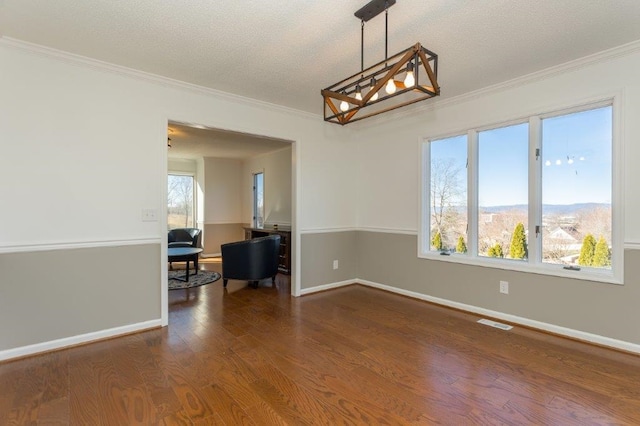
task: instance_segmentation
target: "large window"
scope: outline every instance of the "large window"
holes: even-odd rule
[[[612,107],[605,107],[586,111],[542,119],[542,160],[544,164],[542,170],[542,257],[544,262],[582,267],[611,268],[612,218]]]
[[[622,245],[614,239],[621,224],[614,221],[616,206],[614,165],[616,148],[614,141],[613,100],[602,103],[555,113],[536,115],[508,125],[471,129],[462,135],[425,141],[423,148],[423,164],[422,219],[420,257],[446,254],[438,259],[591,279],[619,282]]]
[[[167,207],[168,221],[168,229],[181,228],[189,228],[194,227],[194,180],[193,176],[188,175],[168,174],[168,203]]]
[[[445,253],[465,253],[467,237],[467,176],[466,168],[467,156],[467,141],[465,136],[459,136],[431,142],[430,182],[430,213],[431,232],[430,245],[431,249]]]
[[[478,132],[478,255],[521,260],[528,257],[526,229],[528,222],[528,123],[525,123]]]

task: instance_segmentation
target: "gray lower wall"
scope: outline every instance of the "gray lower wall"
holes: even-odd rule
[[[357,278],[470,305],[625,341],[640,345],[640,250],[625,250],[625,262],[624,285],[610,284],[452,263],[417,258],[417,236],[374,232],[358,231],[354,250],[357,255]],[[509,281],[509,295],[503,295],[499,293],[499,280]],[[323,250],[330,251],[331,247],[322,246]]]
[[[243,224],[238,223],[236,224],[205,224],[204,231],[203,247],[204,247],[203,253],[206,255],[209,254],[217,254],[221,253],[221,245],[230,242],[244,240],[244,233]]]
[[[640,250],[625,250],[625,285],[608,284],[429,260],[417,258],[417,236],[360,231],[301,234],[301,288],[305,289],[358,278],[406,290],[625,341],[640,345]],[[126,246],[0,254],[0,351],[152,320],[160,319],[160,243]],[[502,295],[497,291],[500,279],[510,282],[510,295]],[[339,270],[332,269],[333,260],[339,260]]]
[[[152,320],[157,320],[161,318],[160,285],[160,244],[146,244],[114,247],[107,247],[0,254],[0,351]]]
[[[320,285],[350,280],[356,277],[357,248],[356,243],[356,231],[307,234],[301,234],[301,289],[307,289]],[[333,266],[333,260],[339,260],[339,268],[334,271]]]

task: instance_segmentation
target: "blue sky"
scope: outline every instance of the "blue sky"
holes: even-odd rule
[[[611,203],[612,173],[611,169],[612,151],[612,107],[606,107],[542,120],[542,168],[543,204]],[[479,132],[479,201],[481,206],[496,206],[528,203],[528,123]],[[437,158],[452,158],[460,171],[460,181],[466,184],[466,135],[440,140],[431,144],[432,161]]]

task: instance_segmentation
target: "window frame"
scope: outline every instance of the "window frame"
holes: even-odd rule
[[[547,275],[616,284],[623,284],[624,262],[624,238],[623,189],[624,165],[621,116],[621,92],[610,95],[548,109],[541,113],[533,113],[526,116],[439,135],[422,138],[420,145],[420,190],[418,242],[418,258]],[[536,235],[536,225],[542,225],[542,157],[536,158],[536,149],[542,150],[542,120],[548,118],[601,108],[609,106],[612,110],[612,152],[611,225],[612,269],[582,268],[578,271],[564,269],[562,265],[542,262],[542,250],[541,237]],[[526,261],[514,261],[510,259],[478,257],[478,132],[525,123],[529,124],[529,139],[528,212],[529,222],[525,225],[529,233],[528,244],[529,256]],[[459,136],[467,134],[467,153],[468,157],[467,180],[468,212],[467,253],[461,254],[457,253],[444,256],[430,249],[430,222],[430,182],[431,171],[430,142]]]
[[[252,204],[253,208],[252,215],[252,226],[255,228],[264,228],[265,226],[265,174],[264,170],[260,170],[252,173]],[[262,195],[262,209],[260,213],[262,214],[262,222],[261,225],[258,221],[258,215],[259,211],[258,204],[258,176],[261,175]]]

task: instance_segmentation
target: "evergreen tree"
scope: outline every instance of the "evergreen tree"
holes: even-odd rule
[[[467,252],[467,248],[463,235],[459,236],[456,247],[456,252],[461,253],[465,253]]]
[[[599,267],[603,267],[611,265],[610,257],[611,253],[607,241],[601,235],[595,247],[593,261],[591,266]]]
[[[513,233],[510,245],[509,252],[509,256],[513,259],[522,259],[527,258],[528,254],[528,250],[524,225],[520,221],[516,226]]]
[[[434,236],[432,240],[432,246],[433,246],[435,250],[439,250],[439,251],[443,249],[442,237],[440,232],[437,232]]]
[[[582,266],[592,266],[593,264],[594,257],[596,245],[596,240],[592,234],[587,234],[584,238],[580,253],[578,260],[578,264]]]
[[[500,258],[504,256],[502,246],[498,243],[495,244],[495,245],[489,248],[488,252],[488,256],[497,258],[500,257]]]

